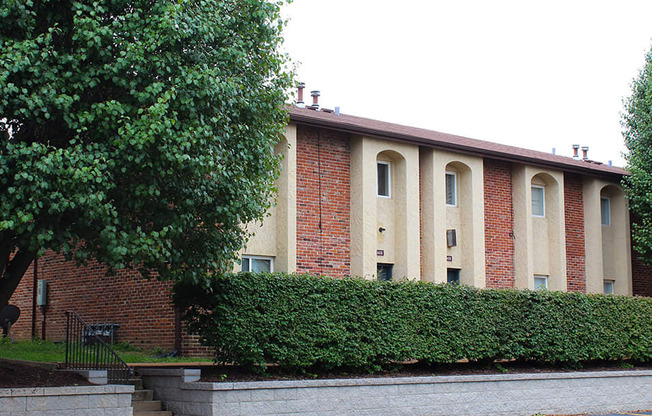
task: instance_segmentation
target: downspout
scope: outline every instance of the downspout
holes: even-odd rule
[[[181,313],[177,306],[175,308],[175,316],[174,345],[175,351],[179,357],[182,353],[182,340],[181,317]]]
[[[33,269],[33,280],[32,303],[32,318],[31,329],[32,339],[36,339],[37,337],[36,319],[37,307],[37,292],[38,280],[37,282],[38,276],[38,258],[35,258],[33,264],[34,262]]]

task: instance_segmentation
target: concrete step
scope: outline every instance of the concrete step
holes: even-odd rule
[[[143,382],[141,378],[131,378],[133,379],[129,379],[128,384],[133,385],[134,385],[136,390],[142,390],[143,388]]]
[[[162,410],[162,405],[161,401],[155,400],[149,401],[132,401],[132,406],[134,411],[158,411]]]
[[[143,389],[141,390],[135,390],[133,394],[132,395],[132,401],[152,401],[153,399],[153,390],[147,390]]]
[[[134,411],[132,416],[173,416],[173,413],[169,411]]]

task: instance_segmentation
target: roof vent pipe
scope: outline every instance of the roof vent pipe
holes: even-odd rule
[[[573,158],[575,159],[579,159],[579,155],[578,153],[580,146],[579,144],[574,144],[572,145],[573,151]]]
[[[312,105],[315,109],[319,109],[319,106],[318,99],[320,95],[320,91],[316,90],[312,91],[311,92],[311,96],[313,97],[313,101]]]
[[[609,167],[613,166],[613,164],[612,160],[609,160],[608,162],[608,166],[611,166]]]
[[[304,108],[305,106],[305,104],[303,100],[303,91],[305,87],[305,83],[303,82],[299,82],[297,88],[298,88],[298,92],[297,107]]]
[[[581,148],[583,156],[582,157],[583,160],[588,160],[588,152],[589,148],[588,146],[584,146]]]

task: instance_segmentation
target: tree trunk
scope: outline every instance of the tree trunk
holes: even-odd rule
[[[5,269],[0,271],[0,310],[8,304],[9,300],[15,291],[25,273],[34,259],[36,254],[37,253],[27,250],[19,249],[11,260],[7,264]]]

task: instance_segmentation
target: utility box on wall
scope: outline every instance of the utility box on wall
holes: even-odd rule
[[[39,281],[38,279],[37,292],[37,305],[40,306],[45,306],[47,303],[47,280],[41,279]]]

